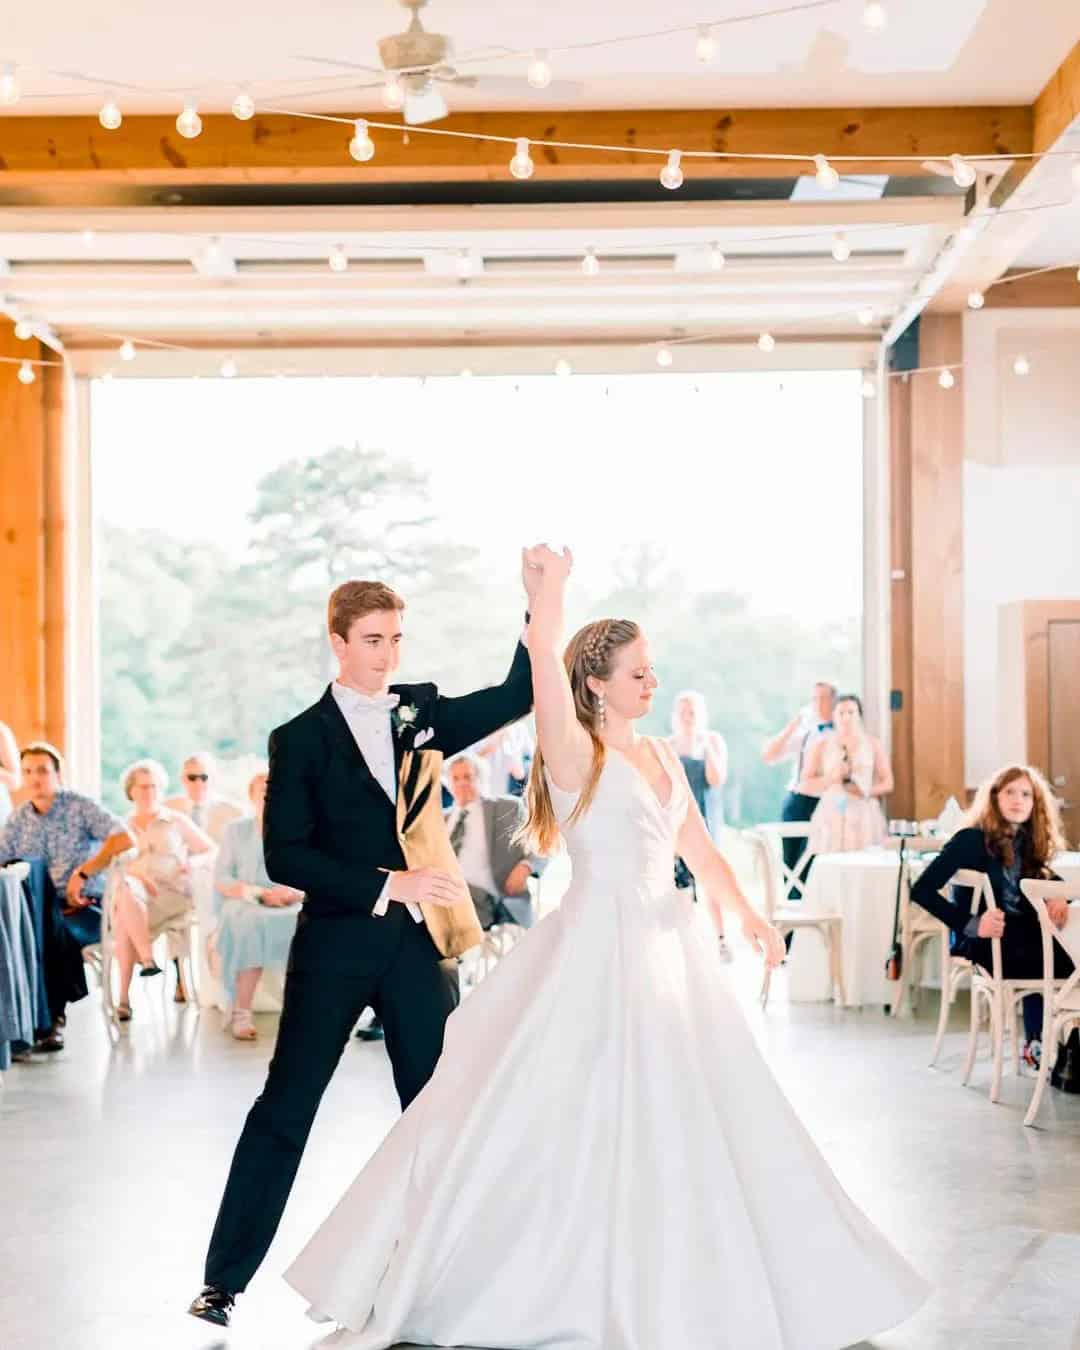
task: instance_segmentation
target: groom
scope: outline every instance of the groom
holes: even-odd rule
[[[407,1107],[432,1075],[442,1049],[444,1025],[457,1000],[455,983],[439,964],[483,940],[472,903],[450,845],[441,811],[441,760],[527,714],[532,704],[531,668],[525,646],[520,642],[504,683],[459,698],[443,697],[433,684],[388,686],[400,663],[404,601],[380,582],[348,581],[330,595],[327,624],[340,673],[317,703],[271,734],[264,832],[266,865],[272,880],[305,891],[306,898],[290,953],[279,1032],[264,1089],[251,1109],[235,1153],[207,1256],[204,1289],[188,1309],[195,1317],[227,1327],[236,1295],[244,1290],[274,1238],[318,1105],[360,1013],[369,1005],[381,1019],[402,1110]]]

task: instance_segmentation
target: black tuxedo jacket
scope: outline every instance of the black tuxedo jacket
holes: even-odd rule
[[[371,917],[386,880],[386,870],[404,870],[405,862],[397,829],[396,808],[372,774],[329,687],[318,702],[272,733],[269,740],[269,775],[264,814],[264,847],[267,870],[272,880],[304,890],[306,897],[302,918],[363,918],[364,941],[380,946],[396,944],[401,922],[413,922],[405,907],[393,902],[384,918]],[[532,704],[531,668],[526,648],[519,643],[504,683],[460,697],[441,696],[434,684],[394,685],[390,689],[401,696],[392,736],[397,767],[418,736],[423,741],[412,761],[416,770],[426,749],[452,755],[530,712]],[[415,802],[410,799],[410,785],[398,781],[398,795],[405,794],[409,818],[424,807],[423,792]],[[399,713],[415,708],[415,719],[406,724]]]

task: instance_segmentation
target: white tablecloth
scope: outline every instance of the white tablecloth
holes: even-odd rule
[[[885,979],[884,966],[891,947],[899,857],[896,848],[820,856],[814,861],[803,902],[807,913],[837,913],[843,917],[843,967],[848,1007],[892,1003],[897,988]],[[827,1001],[830,997],[830,982],[823,944],[815,933],[797,933],[787,965],[789,1000],[801,1002]],[[1075,883],[1080,898],[1080,853],[1059,854],[1051,866],[1066,882]],[[918,861],[913,861],[913,873],[917,875]]]

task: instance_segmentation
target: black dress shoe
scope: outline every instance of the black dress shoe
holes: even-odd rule
[[[207,1285],[191,1304],[188,1310],[190,1315],[218,1326],[228,1327],[235,1300],[235,1296],[212,1285]]]
[[[52,1030],[45,1036],[36,1041],[33,1048],[35,1053],[55,1053],[64,1049],[64,1041],[63,1032],[55,1025]]]
[[[1051,1074],[1051,1085],[1055,1088],[1073,1094],[1080,1093],[1080,1033],[1073,1031],[1065,1044],[1060,1046],[1054,1068]]]
[[[155,962],[151,961],[148,965],[142,966],[139,972],[140,978],[148,978],[162,974],[162,970]]]

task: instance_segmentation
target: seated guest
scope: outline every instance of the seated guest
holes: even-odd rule
[[[123,1022],[131,1019],[130,984],[136,960],[141,966],[140,976],[161,974],[152,954],[152,943],[165,929],[177,926],[177,920],[194,915],[191,858],[212,853],[213,841],[184,814],[170,809],[162,803],[168,779],[164,767],[149,758],[131,764],[122,777],[122,789],[135,808],[126,823],[136,843],[136,857],[125,864],[123,881],[117,886],[112,914],[115,950],[119,973],[118,1017]],[[178,980],[183,975],[177,962]]]
[[[216,762],[209,752],[201,751],[188,756],[181,768],[182,794],[169,798],[164,804],[171,810],[185,814],[217,845],[221,843],[225,829],[230,823],[243,817],[243,808],[236,803],[218,795],[215,788],[217,772]]]
[[[1065,847],[1057,803],[1043,776],[1033,768],[1016,765],[1005,768],[981,785],[967,817],[967,826],[959,830],[925,869],[910,890],[912,899],[950,928],[953,953],[992,971],[992,939],[1001,938],[1002,971],[1005,978],[1040,978],[1043,973],[1041,934],[1037,915],[1020,890],[1021,878],[1055,879],[1049,861]],[[969,888],[948,888],[953,875],[962,868],[987,874],[999,909],[991,912],[982,901],[973,916]],[[1025,1061],[1036,1068],[1041,1055],[1042,996],[1030,995],[1024,999]],[[1058,942],[1053,943],[1055,977],[1066,978],[1075,965]],[[1047,908],[1054,926],[1063,929],[1070,915],[1066,900],[1048,900]]]
[[[820,798],[811,818],[809,847],[813,855],[864,849],[884,842],[888,832],[880,799],[893,790],[894,780],[889,761],[882,744],[864,730],[862,703],[855,694],[837,697],[833,712],[833,728],[812,745],[805,761],[798,792]]]
[[[467,751],[451,760],[446,773],[454,802],[446,817],[450,840],[471,893],[481,926],[486,930],[498,923],[512,923],[524,928],[531,927],[534,919],[527,883],[537,864],[514,836],[524,817],[523,802],[512,796],[485,797],[482,790],[484,767],[478,756]]]
[[[124,824],[94,801],[62,787],[63,761],[59,751],[45,742],[34,742],[21,749],[20,762],[29,800],[17,807],[0,831],[0,864],[19,859],[43,858],[58,900],[54,912],[45,914],[45,968],[51,1028],[36,1048],[49,1052],[63,1048],[62,1023],[67,1004],[87,995],[81,955],[82,948],[100,941],[104,872],[112,860],[133,848],[133,839]]]
[[[4,824],[11,814],[12,808],[11,794],[21,787],[21,775],[18,751],[13,733],[6,723],[0,721],[0,825]]]
[[[304,893],[271,882],[265,867],[262,839],[263,812],[268,774],[263,769],[250,780],[249,793],[255,815],[230,822],[225,830],[214,871],[218,917],[216,944],[221,963],[221,978],[232,1007],[230,1027],[234,1039],[249,1041],[257,1039],[251,1010],[256,987],[265,968],[285,968]]]

